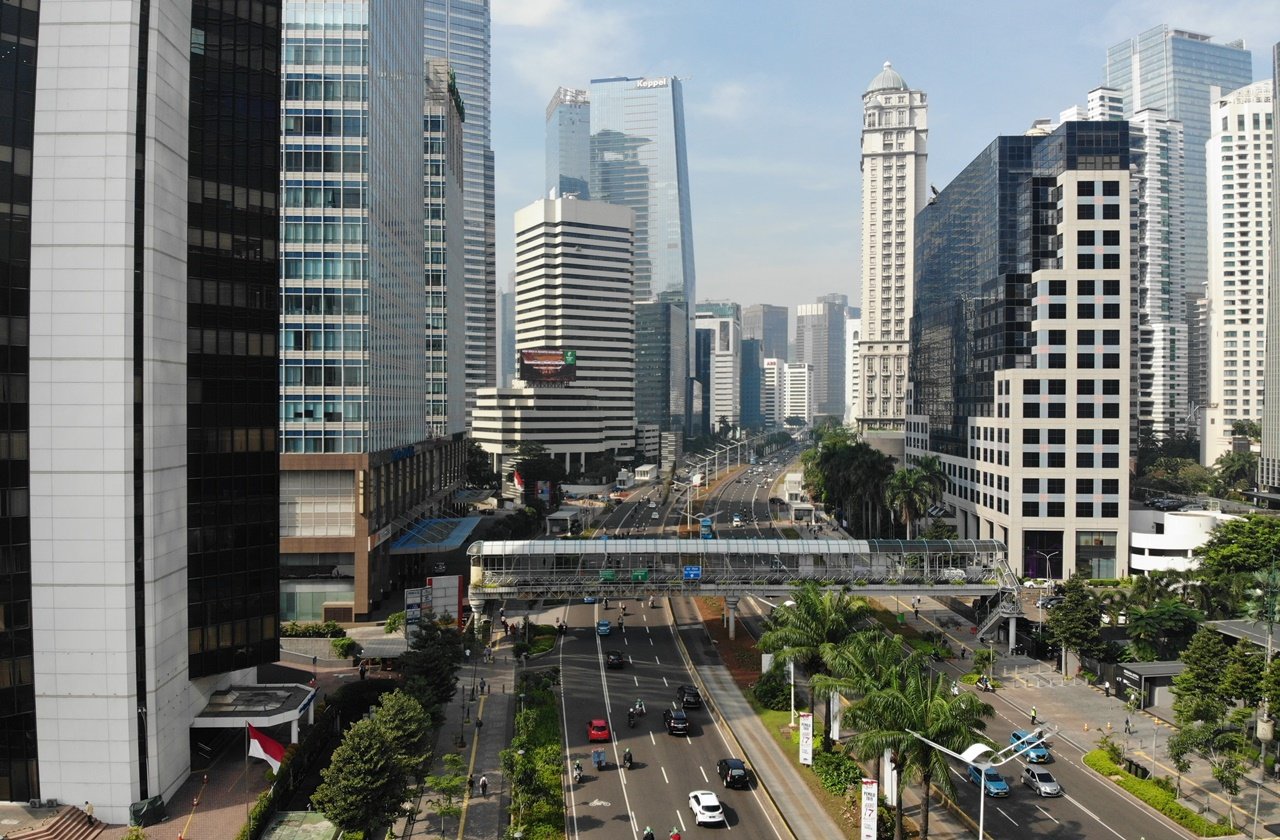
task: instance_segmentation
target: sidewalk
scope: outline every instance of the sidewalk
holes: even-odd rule
[[[995,695],[986,695],[983,699],[1011,707],[1015,721],[1020,712],[1029,728],[1031,706],[1037,707],[1037,721],[1058,729],[1052,740],[1068,743],[1084,752],[1095,749],[1101,736],[1109,732],[1125,751],[1125,756],[1148,768],[1155,775],[1179,779],[1166,750],[1167,741],[1177,728],[1143,711],[1130,714],[1121,700],[1079,680],[1064,680],[1059,668],[1026,656],[1006,654],[998,647],[994,672],[1002,687]],[[1208,807],[1213,813],[1204,815],[1213,819],[1225,815],[1231,802],[1211,775],[1207,761],[1196,758],[1190,771],[1181,777],[1182,802],[1192,807]],[[953,628],[956,615],[932,598],[922,598],[919,620],[905,609],[908,624],[921,630],[943,630],[956,651],[963,644],[971,657],[974,641],[967,622]],[[1280,786],[1270,779],[1262,784],[1261,796],[1258,800],[1258,836],[1280,836]],[[1242,780],[1241,793],[1235,800],[1235,822],[1251,833],[1259,773],[1254,769]],[[970,661],[953,659],[940,665],[943,671],[957,677],[969,671]],[[1130,734],[1125,732],[1125,718],[1130,719]]]

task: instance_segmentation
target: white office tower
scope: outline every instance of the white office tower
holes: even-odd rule
[[[1131,295],[1135,355],[1131,369],[1131,438],[1134,444],[1183,432],[1191,405],[1188,372],[1190,344],[1187,304],[1187,238],[1186,151],[1183,125],[1158,108],[1141,109],[1129,119],[1132,207],[1135,215]],[[1103,86],[1089,91],[1087,108],[1075,106],[1060,113],[1060,122],[1124,120],[1123,98],[1118,90]]]
[[[1139,442],[1154,438],[1168,438],[1184,430],[1189,410],[1188,375],[1189,328],[1186,307],[1187,277],[1185,166],[1184,126],[1159,109],[1141,110],[1129,120],[1132,143],[1131,168],[1135,221],[1135,251],[1133,263],[1133,332],[1138,356],[1132,368],[1131,395],[1135,402],[1131,412]]]
[[[808,424],[814,416],[813,385],[813,366],[806,363],[787,363],[783,371],[783,396],[784,402],[783,413],[784,419],[788,417],[798,417]]]
[[[1259,490],[1274,494],[1280,491],[1280,398],[1264,404],[1258,476]],[[1280,294],[1268,294],[1267,349],[1266,369],[1267,389],[1274,394],[1280,393],[1280,359],[1275,358],[1280,349]],[[1280,188],[1275,184],[1280,175],[1280,147],[1273,143],[1272,148],[1273,173],[1271,211],[1271,234],[1273,243],[1280,239]],[[1280,122],[1280,43],[1272,47],[1273,70],[1272,89],[1272,127]],[[1280,279],[1280,248],[1272,247],[1270,257],[1270,282]]]
[[[714,432],[726,423],[731,427],[740,426],[741,340],[741,311],[738,304],[729,302],[704,302],[697,305],[696,329],[711,331],[709,382],[710,391],[709,404],[710,414],[706,421]]]
[[[861,144],[862,198],[862,337],[860,349],[863,379],[856,419],[862,427],[902,429],[904,423],[909,332],[913,301],[915,217],[926,201],[927,101],[925,92],[911,89],[887,61],[883,70],[869,84],[863,96],[864,120]]]
[[[846,424],[856,423],[856,413],[859,400],[861,376],[860,347],[862,318],[856,316],[846,318],[844,339],[845,349],[846,405],[844,420]]]
[[[783,412],[785,405],[783,387],[786,361],[778,358],[764,358],[762,372],[762,408],[767,428],[780,428],[786,415]]]
[[[540,199],[515,213],[516,240],[515,315],[515,350],[520,364],[514,388],[480,389],[472,435],[499,466],[520,442],[535,441],[546,446],[549,453],[561,457],[571,471],[584,463],[589,455],[634,448],[636,432],[634,411],[635,349],[632,250],[632,210],[623,206],[565,198]],[[549,365],[547,355],[536,351],[557,351],[563,354],[563,365]]]
[[[1210,465],[1232,449],[1232,425],[1239,420],[1261,422],[1265,379],[1265,343],[1271,233],[1271,212],[1273,161],[1272,81],[1267,79],[1225,94],[1214,89],[1211,135],[1206,148],[1209,206],[1209,278],[1207,286],[1209,321],[1207,403],[1201,415],[1201,463]]]

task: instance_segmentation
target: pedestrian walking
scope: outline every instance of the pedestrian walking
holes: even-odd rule
[[[480,694],[486,694],[486,682],[484,678],[480,678],[479,682]]]
[[[1034,726],[1037,722],[1038,712],[1037,707],[1033,705],[1030,710],[1030,723]]]
[[[487,797],[488,783],[487,776],[481,775],[479,782],[479,786],[482,796]]]
[[[469,662],[471,654],[470,648],[466,648],[464,651],[464,662]]]
[[[919,620],[919,608],[914,606],[913,611],[915,619]]]
[[[966,659],[967,653],[967,648],[962,645],[960,649],[960,658],[962,661]]]
[[[1130,719],[1127,715],[1124,721],[1124,730],[1126,734],[1132,734],[1132,728]]]
[[[477,730],[480,730],[483,726],[483,720],[477,717],[475,725]]]
[[[359,668],[359,679],[362,680],[366,679],[367,667],[365,661],[361,661]]]
[[[1104,681],[1104,696],[1109,698],[1111,695],[1111,686],[1109,680]]]
[[[94,813],[94,807],[91,802],[86,800],[84,806],[84,810],[86,817],[86,823],[90,825],[95,824]]]
[[[476,778],[474,774],[469,774],[467,779],[468,783],[468,790],[471,795],[474,795],[476,784]]]

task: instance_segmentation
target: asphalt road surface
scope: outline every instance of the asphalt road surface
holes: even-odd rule
[[[723,733],[705,708],[687,710],[691,727],[688,736],[670,736],[664,728],[662,711],[675,708],[677,686],[692,682],[677,649],[667,610],[633,600],[626,603],[625,633],[617,628],[620,603],[612,601],[607,611],[602,604],[570,604],[562,613],[571,630],[561,640],[556,657],[563,674],[563,721],[568,765],[566,798],[571,840],[581,837],[638,839],[646,826],[652,827],[658,840],[665,840],[674,826],[685,839],[728,830],[734,837],[779,840],[787,835],[755,784],[748,790],[725,789],[715,775],[717,760],[734,756]],[[694,826],[687,795],[693,790],[712,790],[722,801],[728,826]],[[613,736],[609,743],[587,742],[588,721],[601,718],[607,719]],[[627,662],[623,669],[605,669],[604,651],[621,650]],[[629,729],[626,712],[641,697],[648,711]],[[597,771],[590,756],[593,749],[604,749],[608,766]],[[614,624],[610,636],[597,636],[596,621],[606,617]],[[631,748],[635,766],[629,771],[620,768],[624,748]],[[572,784],[572,764],[581,760],[584,774],[580,784]]]

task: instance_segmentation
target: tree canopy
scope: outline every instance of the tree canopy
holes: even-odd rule
[[[1101,650],[1100,628],[1101,624],[1101,608],[1086,586],[1083,577],[1073,576],[1065,582],[1064,601],[1051,611],[1047,624],[1049,638],[1056,644],[1079,655],[1094,655]]]
[[[1250,514],[1241,519],[1222,522],[1214,529],[1209,538],[1196,552],[1201,574],[1208,579],[1219,578],[1242,572],[1252,573],[1267,570],[1280,547],[1280,518],[1256,514]]]

